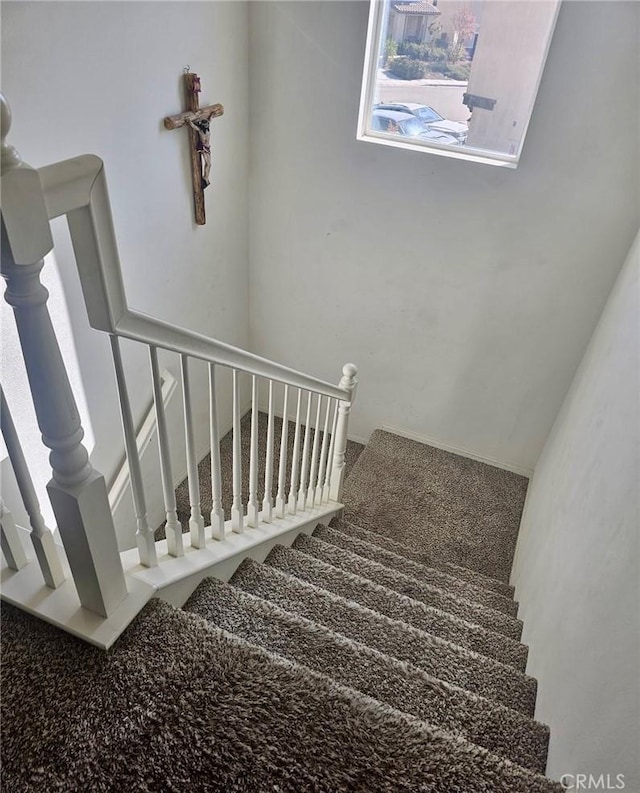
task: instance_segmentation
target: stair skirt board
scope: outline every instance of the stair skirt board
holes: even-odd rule
[[[3,601],[19,608],[60,629],[104,650],[111,647],[145,605],[156,593],[155,586],[134,578],[126,578],[127,596],[107,619],[81,607],[78,594],[62,547],[60,557],[66,579],[58,588],[52,589],[45,585],[31,542],[22,543],[29,560],[27,565],[18,571],[11,570],[2,557],[0,575],[0,587]]]
[[[168,554],[166,540],[160,540],[156,543],[159,565],[153,568],[146,568],[139,564],[137,548],[120,554],[127,577],[138,579],[156,588],[160,598],[176,606],[181,606],[204,578],[213,576],[221,580],[228,580],[245,557],[262,561],[276,545],[289,545],[302,534],[311,533],[319,522],[327,522],[343,510],[342,504],[331,502],[321,506],[308,509],[295,515],[287,515],[283,518],[274,519],[270,524],[262,522],[255,528],[247,528],[241,533],[231,532],[231,521],[225,522],[225,541],[209,541],[204,549],[193,548],[189,543],[189,537],[185,535],[185,551],[182,557],[173,557]]]

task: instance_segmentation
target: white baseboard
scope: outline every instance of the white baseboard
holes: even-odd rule
[[[509,461],[499,460],[481,455],[467,449],[444,443],[438,439],[413,432],[389,425],[383,425],[379,428],[385,431],[412,440],[449,452],[518,474],[530,479],[533,474],[533,469]]]

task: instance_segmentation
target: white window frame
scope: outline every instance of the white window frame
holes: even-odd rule
[[[372,129],[370,123],[379,64],[379,49],[385,10],[392,0],[370,0],[370,6],[359,113],[358,117],[357,140],[372,143],[376,143],[395,148],[428,153],[446,157],[513,169],[517,168],[530,122],[548,54],[561,2],[557,2],[554,18],[543,55],[527,121],[516,154],[510,155],[466,146],[459,148],[433,141],[420,141],[412,138],[404,139]]]

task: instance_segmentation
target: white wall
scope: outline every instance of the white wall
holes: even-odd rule
[[[528,672],[539,680],[536,717],[552,727],[548,771],[554,778],[566,773],[625,774],[626,790],[640,791],[639,747],[640,743],[640,626],[637,607],[640,602],[639,552],[640,412],[640,235],[632,248],[541,455],[530,486],[517,549],[512,578],[525,627],[523,641],[530,646]]]
[[[255,2],[250,7],[250,93],[251,121],[250,228],[251,344],[256,351],[336,381],[340,362],[352,360],[360,366],[359,402],[353,414],[352,434],[365,437],[380,424],[393,425],[478,455],[532,469],[633,236],[638,218],[638,3],[564,2],[519,169],[513,171],[355,141],[368,6],[365,2]]]
[[[247,227],[248,125],[247,5],[242,2],[3,2],[2,7],[2,88],[12,105],[13,123],[10,139],[28,163],[37,166],[91,151],[105,160],[128,300],[132,307],[243,347],[248,344],[248,252]],[[56,256],[64,286],[96,444],[92,457],[96,467],[110,477],[119,464],[123,452],[108,340],[104,335],[89,329],[64,224],[56,222]],[[182,71],[187,64],[202,77],[201,104],[222,102],[226,114],[212,123],[213,183],[206,191],[207,226],[194,226],[187,137],[184,130],[165,131],[162,117],[183,110]],[[136,415],[142,416],[152,401],[146,350],[127,343],[125,351],[132,382],[132,398]],[[194,365],[198,439],[202,451],[208,442],[206,376],[204,365]],[[180,398],[175,400],[170,414],[176,471],[184,470]],[[160,491],[148,494],[150,506],[161,509]],[[180,364],[173,356],[163,360],[178,377]]]

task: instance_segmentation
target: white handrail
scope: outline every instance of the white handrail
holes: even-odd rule
[[[117,335],[212,363],[216,363],[245,373],[269,379],[304,390],[311,391],[345,401],[350,399],[350,392],[343,388],[297,371],[254,354],[208,337],[170,324],[138,312],[127,310],[118,322],[114,331]]]
[[[221,365],[305,390],[344,400],[350,399],[349,392],[338,386],[295,370],[228,344],[129,309],[127,305],[108,196],[104,165],[101,159],[93,155],[85,155],[38,169],[49,219],[67,214],[82,287],[91,327],[153,346]]]
[[[66,215],[90,326],[111,336],[138,530],[138,559],[151,587],[166,585],[166,562],[175,582],[192,574],[194,558],[199,570],[207,566],[209,557],[201,510],[188,358],[195,358],[208,363],[210,387],[210,422],[212,495],[211,537],[225,542],[227,527],[234,532],[219,549],[224,559],[232,552],[259,544],[267,528],[271,539],[313,521],[292,517],[323,499],[323,479],[332,503],[317,516],[336,514],[340,505],[349,412],[354,399],[356,367],[347,363],[338,386],[233,346],[129,309],[127,305],[103,163],[91,154],[37,170],[27,167],[6,140],[10,125],[10,111],[0,93],[2,116],[1,160],[3,181],[2,232],[3,239],[2,274],[8,284],[4,299],[13,307],[43,443],[50,449],[53,478],[47,488],[66,551],[71,577],[53,594],[71,598],[75,615],[80,605],[107,621],[116,620],[119,633],[150,595],[149,586],[139,587],[125,573],[103,476],[92,468],[86,448],[82,445],[83,429],[46,305],[48,295],[39,278],[45,256],[53,247],[49,220]],[[147,518],[143,479],[118,338],[122,337],[148,345],[166,517],[166,542],[157,546]],[[191,516],[187,549],[177,515],[168,428],[160,386],[158,348],[179,354],[182,368],[185,434]],[[216,364],[231,369],[233,381],[233,498],[230,521],[226,527],[221,502],[222,489],[215,375]],[[245,534],[242,473],[240,372],[252,375],[252,407],[247,526]],[[258,425],[260,377],[270,384],[263,512],[258,511],[258,476],[261,467]],[[30,576],[33,569],[13,547],[9,513],[1,512],[0,540],[11,565]],[[273,509],[275,433],[274,382],[284,384],[277,493]],[[24,497],[26,478],[16,474],[32,525],[32,539],[38,553],[38,540],[52,538],[42,521],[36,502]],[[296,416],[290,480],[287,473],[289,388],[297,389]],[[323,472],[330,404],[337,405],[326,468]],[[328,399],[322,448],[318,465],[321,406],[324,395]],[[303,393],[307,400],[303,443],[301,421]],[[1,410],[3,434],[7,435],[8,410]],[[53,587],[59,582],[54,574],[46,582]],[[315,429],[311,420],[315,397]],[[282,521],[282,525],[269,528],[268,523]],[[15,470],[17,457],[9,448]],[[26,577],[19,571],[21,588]],[[68,625],[64,616],[56,624]],[[20,593],[19,605],[27,602]]]

